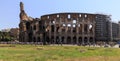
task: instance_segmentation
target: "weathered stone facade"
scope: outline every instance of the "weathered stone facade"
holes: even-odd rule
[[[111,31],[108,29],[112,29],[111,24],[108,24],[110,21],[111,20],[109,16],[108,15],[98,14],[81,13],[59,13],[44,15],[40,17],[42,18],[29,18],[25,12],[24,9],[22,1],[20,4],[20,20],[21,20],[19,25],[20,29],[19,40],[22,42],[40,42],[44,44],[55,44],[59,43],[68,44],[94,44],[96,41],[101,40],[103,39],[101,38],[106,38],[103,40],[111,40],[112,30]]]
[[[45,22],[45,26],[44,24],[46,31],[46,39],[51,43],[60,43],[61,40],[62,43],[69,44],[83,44],[91,42],[92,43],[94,42],[95,34],[95,16],[94,14],[82,13],[56,13],[58,14],[53,14],[45,15],[41,16],[41,20],[44,20]]]

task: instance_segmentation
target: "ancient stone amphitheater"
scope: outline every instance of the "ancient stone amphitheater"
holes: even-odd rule
[[[20,31],[19,40],[22,42],[40,42],[44,44],[60,44],[58,43],[67,44],[79,44],[77,45],[86,44],[93,44],[97,42],[98,41],[109,41],[113,40],[112,37],[113,33],[112,32],[112,24],[111,19],[109,15],[99,14],[82,13],[66,13],[68,12],[63,13],[59,13],[43,15],[39,18],[34,18],[28,17],[24,10],[24,6],[22,2],[20,4],[20,25],[19,23]],[[118,38],[119,33],[114,33],[116,34],[115,38]],[[119,31],[119,29],[118,28],[114,28],[114,29]],[[120,24],[118,24],[114,26],[118,26]]]

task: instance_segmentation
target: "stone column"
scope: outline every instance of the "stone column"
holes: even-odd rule
[[[79,33],[77,31],[76,40],[76,44],[79,44],[78,39]],[[77,30],[78,30],[78,29],[77,28]]]
[[[82,36],[82,45],[86,44],[84,42],[84,36]]]
[[[95,22],[93,25],[93,30],[92,28],[93,34],[93,42],[95,45]]]
[[[90,24],[88,22],[87,27],[87,37],[88,35],[87,39],[87,43],[90,44],[89,37],[90,39],[90,33],[89,28]]]
[[[51,20],[49,23],[50,28],[49,31],[50,43],[52,43],[52,41],[51,36],[52,38],[51,33]]]
[[[90,40],[89,42],[90,38],[88,35],[87,40],[88,45],[90,45]]]
[[[56,42],[56,20],[54,18],[55,23],[53,24],[54,26],[54,45]]]
[[[74,35],[73,30],[73,23],[70,24],[72,24],[71,27],[71,36],[70,34],[71,38],[71,43],[72,45],[74,41],[73,40],[73,33]],[[71,21],[73,20],[72,18]]]
[[[65,26],[65,34],[64,32],[65,36],[65,43],[67,43],[67,26]],[[64,20],[65,20],[64,24],[66,25],[67,21],[66,17]]]
[[[84,21],[81,22],[83,22],[82,25],[82,44],[84,44]]]
[[[76,36],[77,40],[76,38],[77,43],[75,44],[79,44],[78,40],[79,32],[79,28],[78,27],[79,23],[77,23],[76,30],[77,31],[76,33],[77,35]],[[78,20],[77,19],[77,21],[78,21]]]
[[[77,34],[76,41],[77,46],[79,44],[78,40],[78,36]]]

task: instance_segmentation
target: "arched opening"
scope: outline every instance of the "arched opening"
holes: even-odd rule
[[[37,39],[37,42],[41,42],[41,40],[39,36]]]
[[[77,40],[75,35],[73,38],[73,44],[76,44],[76,40]]]
[[[77,21],[75,20],[73,20],[73,22],[75,25]]]
[[[26,22],[26,29],[29,30],[30,28],[30,22]]]
[[[36,30],[36,25],[34,25],[34,30]]]
[[[73,33],[77,32],[76,31],[76,25],[73,25]]]
[[[36,38],[34,36],[33,38],[33,42],[36,42]]]
[[[68,27],[68,28],[67,32],[71,32],[71,27]]]
[[[47,16],[47,20],[48,19],[51,17]]]
[[[87,15],[85,13],[85,18],[87,18]]]
[[[62,37],[62,41],[60,42],[64,43],[64,37]]]
[[[90,37],[90,40],[89,40],[92,45],[94,43],[93,38],[94,37]]]
[[[67,44],[71,44],[71,37],[69,37],[71,36],[67,37]]]
[[[71,17],[70,13],[69,15],[68,13],[68,19],[72,18]]]
[[[84,33],[87,34],[88,26],[87,24],[84,24]]]
[[[91,23],[89,26],[89,30],[90,34],[93,34],[93,25]]]
[[[84,39],[84,44],[87,45],[88,43],[88,38],[86,36]]]
[[[43,31],[45,29],[43,25],[42,21],[39,21],[39,31]]]
[[[51,44],[54,44],[55,43],[54,38],[54,36],[52,36],[51,39]]]
[[[59,24],[56,24],[56,32],[59,32],[60,27]]]
[[[57,14],[57,18],[59,18],[59,14]]]
[[[80,17],[83,15],[79,14],[79,18]]]
[[[49,45],[50,41],[49,36],[46,36],[46,41]]]
[[[79,34],[82,34],[82,24],[80,24],[78,25],[79,29]]]
[[[83,44],[82,43],[82,37],[79,37],[78,42],[79,45]]]
[[[54,32],[54,25],[51,25],[51,31]]]
[[[56,38],[56,44],[59,44],[60,40],[58,36]]]
[[[47,25],[45,31],[48,32],[50,31],[50,27],[51,26]]]
[[[28,35],[28,42],[32,42],[32,37],[33,33],[31,31]]]

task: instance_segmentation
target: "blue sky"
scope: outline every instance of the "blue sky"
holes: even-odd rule
[[[11,28],[12,28],[18,27],[19,21],[20,23],[19,16],[20,11],[19,9],[19,5],[20,1],[22,1],[24,4],[25,12],[26,12],[28,16],[30,16],[34,18],[37,17],[39,18],[41,15],[54,13],[65,12],[80,12],[85,13],[83,12],[88,13],[101,13],[105,14],[112,15],[112,21],[117,22],[119,19],[120,21],[120,0],[2,0],[0,2],[0,29]]]

